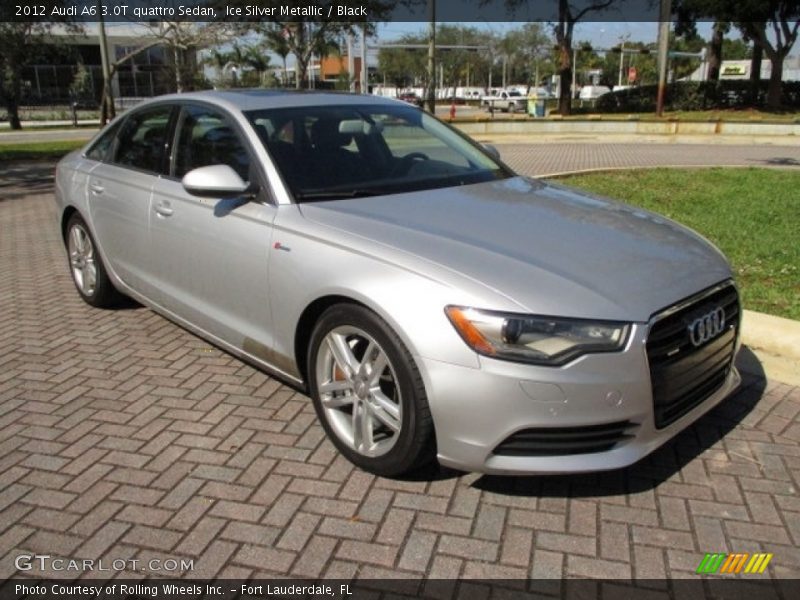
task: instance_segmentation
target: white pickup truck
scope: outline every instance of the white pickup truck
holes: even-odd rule
[[[517,90],[498,90],[493,94],[481,97],[481,106],[491,111],[499,110],[500,111],[513,113],[519,111],[525,112],[527,104],[527,99],[522,93]]]

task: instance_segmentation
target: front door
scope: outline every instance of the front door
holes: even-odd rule
[[[157,291],[156,302],[222,340],[269,360],[266,349],[272,342],[268,286],[268,256],[276,207],[267,202],[264,186],[258,198],[212,199],[193,196],[182,187],[181,179],[188,171],[203,166],[227,163],[245,179],[259,176],[251,166],[251,154],[236,127],[219,109],[198,105],[185,105],[178,118],[169,176],[160,178],[154,186],[150,214],[150,230]]]

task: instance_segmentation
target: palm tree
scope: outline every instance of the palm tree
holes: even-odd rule
[[[269,57],[264,54],[261,48],[257,46],[247,46],[243,53],[243,61],[244,65],[249,67],[258,73],[260,85],[263,87],[265,86],[265,77],[266,73],[271,67]]]
[[[264,40],[264,46],[270,51],[277,55],[282,59],[283,67],[282,86],[288,85],[287,65],[287,57],[291,52],[289,44],[284,34],[283,30],[272,26],[267,29],[263,32]]]
[[[225,85],[224,76],[225,67],[229,64],[230,60],[229,53],[223,52],[216,48],[212,48],[209,52],[202,60],[202,64],[212,66],[217,73],[217,83],[223,86]]]

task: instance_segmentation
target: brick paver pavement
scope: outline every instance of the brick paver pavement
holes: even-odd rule
[[[24,186],[0,187],[0,579],[15,574],[14,557],[22,553],[81,559],[194,559],[194,576],[413,577],[475,577],[504,578],[582,576],[637,578],[692,577],[704,552],[773,552],[766,577],[795,577],[800,570],[800,389],[747,374],[743,389],[672,442],[630,469],[597,475],[509,478],[430,471],[413,480],[395,481],[373,477],[350,466],[325,439],[308,398],[190,334],[147,309],[133,304],[113,311],[96,310],[81,302],[71,283],[48,192],[21,177]]]
[[[574,142],[567,141],[527,144],[511,143],[507,144],[498,142],[498,147],[507,163],[518,172],[531,175],[544,176],[579,170],[616,168],[672,166],[740,166],[800,168],[800,144],[790,145],[731,145],[640,143],[577,143],[580,139],[577,135]]]

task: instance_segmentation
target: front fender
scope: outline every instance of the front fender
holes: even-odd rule
[[[305,309],[315,301],[326,296],[339,296],[351,299],[371,309],[390,325],[413,355],[474,368],[479,365],[477,356],[461,339],[445,315],[444,309],[447,304],[484,305],[487,299],[476,298],[473,294],[352,247],[324,239],[310,233],[276,227],[273,247],[270,254],[270,301],[275,332],[274,341],[277,362],[300,373],[295,358],[295,338],[299,320]]]

